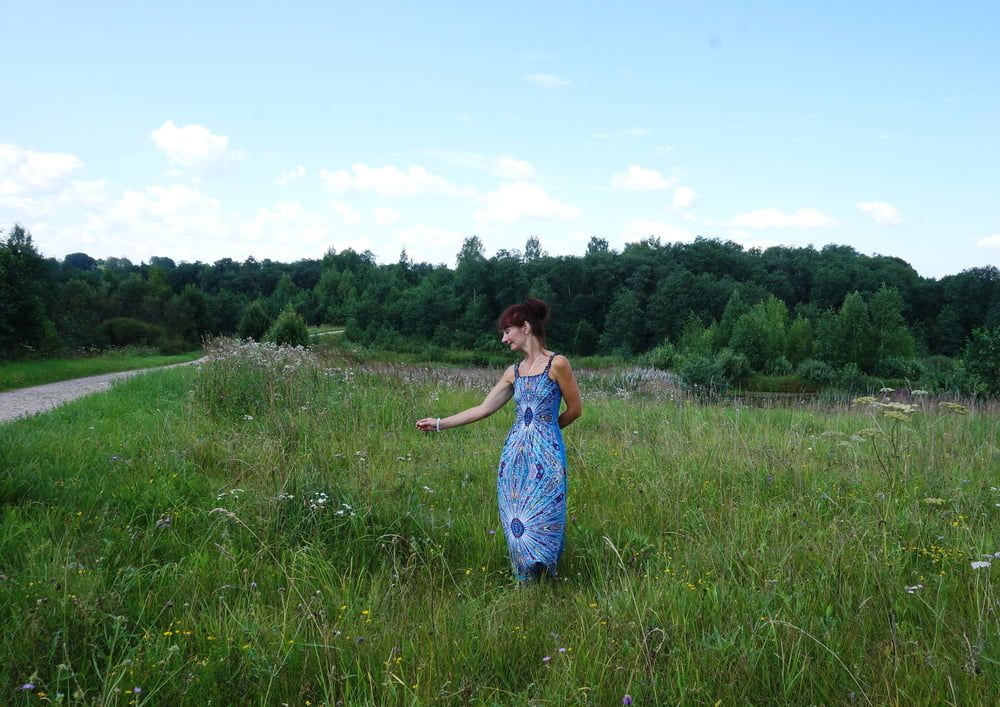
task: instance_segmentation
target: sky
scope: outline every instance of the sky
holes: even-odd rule
[[[745,247],[850,245],[862,253],[900,257],[929,278],[1000,263],[1000,4],[991,2],[491,2],[96,2],[11,3],[5,9],[0,63],[0,230],[22,223],[43,255],[60,258],[73,251],[140,262],[159,255],[183,261],[320,259],[329,249],[371,250],[380,263],[396,262],[404,249],[411,260],[452,265],[464,239],[477,234],[489,257],[499,249],[521,249],[532,235],[550,255],[582,255],[591,236],[605,238],[613,249],[653,236],[665,243],[704,237],[735,241]]]

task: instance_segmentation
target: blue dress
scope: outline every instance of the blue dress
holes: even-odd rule
[[[558,383],[548,377],[554,354],[550,358],[543,373],[533,376],[520,376],[515,363],[514,399],[516,404],[516,418],[506,438],[498,469],[497,490],[500,521],[507,541],[511,563],[517,579],[523,581],[547,574],[555,577],[564,543],[567,483],[565,446],[558,422],[561,394]]]

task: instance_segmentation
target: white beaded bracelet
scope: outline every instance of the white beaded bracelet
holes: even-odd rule
[[[441,419],[439,416],[436,421],[436,431],[439,432],[441,431],[440,425]]]

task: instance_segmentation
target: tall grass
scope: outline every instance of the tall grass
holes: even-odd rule
[[[478,425],[425,436],[413,430],[413,420],[478,403],[492,376],[450,380],[384,367],[371,371],[330,366],[304,353],[235,346],[200,369],[156,372],[46,415],[0,427],[0,601],[3,686],[11,703],[56,699],[73,704],[208,704],[621,703],[627,693],[637,704],[992,703],[997,691],[1000,634],[992,567],[972,568],[1000,549],[997,419],[943,408],[763,409],[699,405],[624,377],[617,385],[584,378],[585,416],[566,431],[571,482],[567,547],[556,581],[520,588],[511,578],[495,506],[495,464],[510,415],[504,411]]]

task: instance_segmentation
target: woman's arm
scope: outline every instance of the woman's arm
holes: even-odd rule
[[[558,419],[559,427],[563,429],[582,415],[582,405],[579,388],[568,359],[564,356],[558,354],[552,362],[551,371],[560,388],[562,396],[566,403],[566,408]]]
[[[428,431],[443,430],[475,422],[490,416],[510,400],[513,394],[513,366],[510,366],[504,373],[499,381],[487,395],[483,402],[476,406],[450,416],[441,418],[428,417],[417,421],[415,426],[422,431]]]

